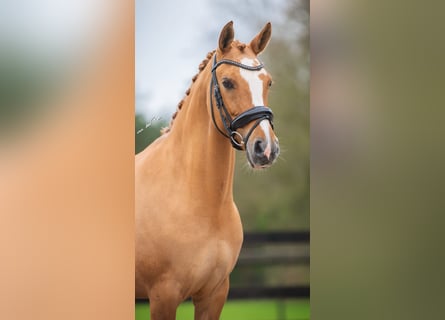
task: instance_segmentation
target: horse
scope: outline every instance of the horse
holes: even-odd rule
[[[245,151],[248,162],[255,171],[272,166],[279,154],[279,144],[273,128],[273,112],[267,105],[268,90],[272,83],[271,77],[257,57],[266,48],[271,36],[271,24],[267,23],[248,45],[234,39],[233,21],[229,21],[221,30],[217,48],[207,54],[184,97],[173,116],[169,126],[161,131],[162,135],[135,157],[135,298],[149,298],[151,320],[175,319],[177,306],[188,297],[193,301],[196,320],[219,319],[229,288],[229,276],[238,258],[243,240],[242,220],[233,199],[233,182],[235,158],[235,150]]]

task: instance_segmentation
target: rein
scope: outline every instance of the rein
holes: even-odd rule
[[[257,66],[249,66],[232,60],[224,59],[217,62],[215,52],[211,73],[212,71],[212,77],[210,85],[210,95],[214,94],[217,108],[219,111],[225,132],[220,128],[218,126],[215,120],[213,101],[212,97],[210,100],[210,105],[212,118],[215,128],[225,137],[229,138],[233,147],[238,150],[243,150],[243,147],[247,145],[248,139],[253,131],[259,124],[262,120],[267,119],[273,128],[273,114],[271,109],[265,106],[255,106],[249,109],[237,116],[233,119],[224,104],[216,76],[216,71],[217,67],[223,64],[230,64],[246,70],[255,71],[260,70],[264,67],[263,63]],[[243,127],[254,120],[257,120],[244,138],[242,135],[236,130]],[[236,140],[240,138],[240,143]]]

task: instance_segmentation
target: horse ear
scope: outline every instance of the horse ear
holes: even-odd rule
[[[234,37],[233,21],[229,21],[223,28],[220,34],[219,41],[219,50],[224,53],[225,52],[229,49]]]
[[[256,55],[260,54],[266,47],[271,37],[272,28],[270,22],[268,22],[258,34],[254,37],[250,43],[250,46]]]

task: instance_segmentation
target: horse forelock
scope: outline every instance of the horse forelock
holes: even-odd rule
[[[232,47],[236,47],[239,51],[244,52],[245,47],[246,49],[246,44],[241,42],[237,40],[234,40],[232,43]]]

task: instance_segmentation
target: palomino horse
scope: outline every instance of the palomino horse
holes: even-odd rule
[[[234,39],[233,23],[229,22],[221,31],[218,48],[208,54],[199,67],[200,71],[193,79],[193,83],[178,107],[168,128],[164,129],[162,135],[136,157],[136,218],[136,265],[135,270],[137,298],[149,297],[151,320],[175,319],[176,309],[183,300],[191,297],[195,306],[195,319],[219,319],[229,288],[229,276],[237,260],[243,240],[242,226],[237,208],[233,200],[233,181],[235,157],[234,148],[246,151],[248,161],[252,167],[258,169],[270,166],[279,154],[278,141],[272,127],[273,114],[269,108],[265,107],[271,78],[257,57],[265,48],[271,36],[271,23],[267,24],[248,45]]]

